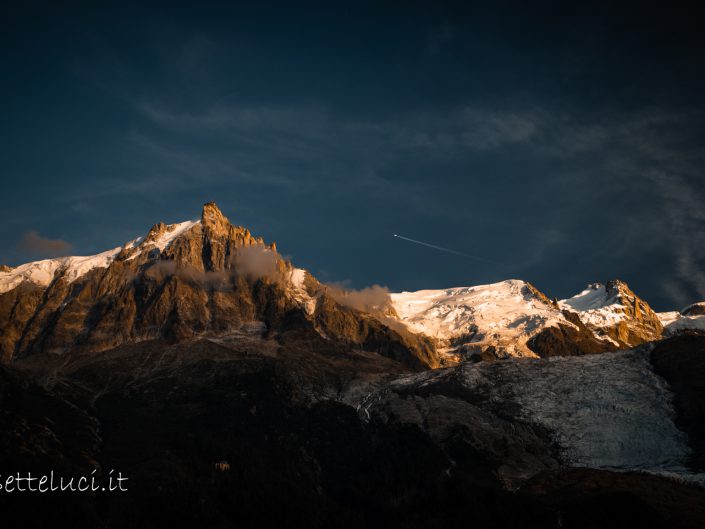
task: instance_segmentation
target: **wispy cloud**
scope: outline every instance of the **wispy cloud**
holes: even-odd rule
[[[172,62],[162,61],[175,81],[181,80],[198,92],[201,80],[210,88],[187,101],[148,91],[119,89],[120,97],[138,116],[127,138],[128,156],[136,167],[134,175],[117,175],[75,190],[76,201],[90,201],[92,192],[103,197],[196,192],[201,189],[224,186],[297,196],[318,204],[341,201],[375,209],[414,212],[452,225],[470,227],[477,242],[501,259],[509,257],[516,261],[517,273],[528,273],[577,256],[591,260],[590,269],[602,262],[605,274],[616,274],[649,253],[671,259],[663,294],[674,303],[692,301],[693,296],[705,297],[702,274],[705,252],[701,237],[704,221],[699,215],[696,202],[702,199],[705,179],[702,149],[693,142],[693,131],[702,127],[696,115],[664,108],[618,109],[581,113],[534,99],[532,104],[488,105],[468,99],[451,107],[407,108],[402,112],[356,114],[318,100],[240,98],[232,80],[220,79],[211,62],[219,60],[219,44],[205,35],[194,35],[174,50]],[[427,33],[427,54],[440,54],[456,37],[452,26],[438,26]]]
[[[684,176],[657,171],[647,172],[647,177],[657,188],[664,200],[663,218],[671,230],[676,254],[675,274],[680,284],[670,281],[664,283],[664,288],[671,297],[682,305],[692,302],[692,298],[683,292],[695,291],[700,299],[705,299],[705,208],[705,193],[702,187],[695,188]]]
[[[247,178],[244,168],[254,171],[286,163],[289,170],[281,173],[259,171],[251,176],[264,184],[287,185],[287,177],[299,185],[305,185],[292,163],[308,165],[306,175],[317,180],[321,175],[318,169],[326,169],[326,180],[350,180],[349,169],[371,176],[370,167],[379,168],[409,156],[456,157],[471,151],[488,151],[507,146],[529,143],[537,138],[543,125],[541,118],[536,112],[522,113],[484,110],[468,107],[445,113],[420,113],[378,120],[358,119],[321,107],[309,106],[253,106],[219,105],[198,112],[175,112],[165,107],[139,100],[134,106],[143,116],[169,134],[216,141],[223,147],[217,155],[202,148],[185,148],[176,140],[171,145],[152,139],[143,131],[133,133],[133,139],[143,147],[165,158],[172,158],[176,166],[186,168],[206,162],[206,166],[192,167],[198,175],[212,171],[222,173],[225,168],[216,166],[225,157],[228,168],[238,168],[238,178]],[[336,171],[343,164],[345,171]]]
[[[198,113],[178,113],[142,101],[136,106],[149,121],[172,134],[217,138],[230,148],[214,157],[198,150],[186,150],[140,137],[141,145],[188,174],[200,174],[216,179],[222,174],[241,182],[308,189],[336,188],[338,192],[361,193],[365,182],[378,189],[393,188],[398,182],[387,181],[379,170],[403,160],[461,160],[474,154],[505,153],[507,149],[522,148],[533,158],[560,165],[541,179],[564,190],[564,196],[578,195],[564,205],[557,201],[550,206],[554,214],[526,235],[532,238],[520,267],[540,266],[560,246],[575,243],[570,230],[582,229],[600,202],[617,204],[642,197],[661,208],[670,229],[640,211],[638,220],[626,212],[600,240],[600,245],[589,249],[594,258],[617,260],[648,247],[677,244],[679,256],[673,272],[686,287],[705,298],[705,280],[698,267],[705,261],[705,244],[700,240],[703,222],[697,190],[691,182],[703,179],[696,169],[689,178],[677,178],[670,172],[692,166],[679,148],[679,130],[689,122],[687,116],[651,109],[631,114],[598,116],[588,119],[536,109],[524,110],[491,110],[468,106],[451,111],[410,113],[396,118],[365,120],[342,116],[322,107],[217,106]],[[419,200],[418,207],[446,216],[467,215],[464,211],[428,202],[426,191],[438,183],[430,177],[417,182],[405,181],[404,186],[420,185],[418,193],[407,193],[407,201]],[[551,218],[559,220],[560,224],[550,223]],[[666,199],[659,202],[658,193]]]
[[[42,236],[34,230],[32,230],[25,233],[22,237],[17,246],[18,250],[26,254],[36,257],[53,257],[64,256],[68,254],[72,248],[71,244],[61,239],[52,239]]]
[[[338,302],[343,305],[367,312],[382,313],[386,310],[390,309],[392,305],[389,289],[386,286],[374,285],[360,289],[352,289],[344,283],[330,283],[323,286],[326,292]]]

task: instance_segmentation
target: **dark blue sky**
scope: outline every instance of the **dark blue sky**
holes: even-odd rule
[[[620,3],[620,7],[497,1],[459,8],[458,2],[313,4],[259,3],[257,8],[204,2],[190,7],[173,2],[140,6],[121,3],[45,3],[8,2],[0,8],[1,111],[0,263],[16,264],[70,248],[73,254],[95,253],[141,235],[156,221],[174,222],[198,217],[202,202],[215,200],[232,220],[277,243],[281,251],[325,281],[346,281],[357,288],[377,282],[396,290],[479,284],[512,277],[529,280],[551,296],[565,297],[581,290],[586,283],[620,277],[658,309],[677,308],[705,297],[705,41],[698,16],[687,4]],[[392,238],[393,232],[501,263],[475,261]]]

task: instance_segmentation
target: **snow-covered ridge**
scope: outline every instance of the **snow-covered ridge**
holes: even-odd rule
[[[684,331],[688,331],[692,330],[705,332],[705,314],[683,314],[685,310],[680,312],[676,311],[657,313],[658,316],[664,328],[664,335],[669,336]]]
[[[496,356],[536,356],[526,345],[532,337],[547,328],[559,326],[577,329],[574,319],[567,312],[575,314],[596,339],[609,347],[625,348],[689,330],[705,330],[705,303],[696,303],[680,311],[657,314],[622,281],[614,280],[605,284],[595,283],[574,296],[557,302],[551,302],[527,283],[519,280],[508,280],[495,284],[392,294],[392,304],[400,320],[413,332],[422,333],[439,340],[440,352],[470,354],[489,351]]]
[[[640,299],[629,287],[625,282],[615,279],[604,284],[592,284],[580,293],[559,303],[561,308],[576,312],[583,323],[594,332],[603,338],[613,340],[614,344],[620,347],[633,346],[646,342],[661,339],[663,332],[663,326],[660,319],[645,300]]]
[[[625,307],[619,303],[619,296],[616,293],[610,294],[607,290],[606,286],[602,284],[589,285],[585,290],[572,297],[559,302],[559,307],[578,312],[583,322],[598,327],[608,326],[616,324],[623,320],[625,316],[621,309]]]
[[[401,321],[414,332],[425,334],[441,341],[445,352],[450,352],[450,342],[454,339],[467,337],[471,346],[480,349],[491,346],[498,348],[510,356],[536,356],[525,344],[530,338],[545,328],[559,324],[573,326],[562,314],[559,309],[541,299],[526,282],[519,280],[508,280],[487,285],[391,294],[392,304]]]
[[[73,281],[87,273],[94,268],[107,267],[124,247],[118,247],[111,250],[90,256],[69,256],[32,262],[21,265],[8,272],[0,273],[0,293],[8,292],[23,282],[28,281],[37,285],[46,287],[52,282],[57,272],[62,272],[68,281]]]
[[[699,302],[690,305],[684,308],[679,312],[669,312],[659,313],[658,316],[664,328],[664,334],[669,335],[676,334],[681,331],[688,331],[693,330],[705,332],[705,302]]]
[[[151,244],[157,247],[161,251],[165,250],[176,238],[185,233],[195,226],[201,223],[200,219],[173,224],[167,226],[165,232],[157,238],[153,240],[146,240],[144,244]]]
[[[6,272],[0,272],[0,294],[10,291],[26,281],[33,283],[39,286],[46,287],[53,281],[57,273],[62,274],[67,281],[72,282],[96,268],[107,268],[123,250],[137,248],[142,250],[134,252],[129,259],[135,259],[142,251],[156,247],[161,251],[167,248],[176,238],[185,233],[201,221],[187,221],[185,222],[168,225],[164,233],[154,240],[148,240],[143,237],[137,238],[123,245],[95,255],[85,256],[71,256],[48,259],[27,263],[14,268]]]

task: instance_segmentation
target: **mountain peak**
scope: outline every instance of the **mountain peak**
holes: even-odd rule
[[[619,279],[614,279],[607,282],[605,286],[607,292],[614,295],[618,295],[620,294],[628,296],[635,297],[634,291],[632,291],[627,283]]]
[[[392,305],[400,320],[414,332],[423,333],[437,340],[440,352],[448,355],[443,359],[452,362],[461,358],[472,359],[502,358],[509,356],[534,356],[538,354],[528,346],[528,340],[548,327],[562,324],[567,327],[574,326],[545,295],[527,281],[513,279],[486,285],[396,293],[391,295]]]
[[[203,205],[201,220],[204,227],[216,228],[225,226],[225,225],[229,224],[229,220],[223,214],[216,204],[215,202],[208,202]]]
[[[165,233],[166,233],[168,228],[166,224],[161,222],[152,226],[144,240],[146,242],[152,242],[158,239]]]
[[[632,347],[648,341],[654,340],[661,336],[663,329],[660,320],[647,303],[636,295],[623,280],[613,279],[604,284],[598,283],[591,284],[580,293],[559,303],[561,307],[578,313],[581,320],[590,328],[602,335],[610,337],[617,345],[625,347]]]

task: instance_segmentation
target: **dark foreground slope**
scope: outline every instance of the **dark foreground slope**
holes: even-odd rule
[[[501,489],[499,482],[478,484],[473,476],[448,474],[451,463],[447,455],[420,429],[403,425],[368,424],[360,420],[356,409],[340,401],[379,387],[390,374],[400,375],[408,370],[398,363],[364,354],[299,352],[260,342],[256,351],[204,341],[181,346],[152,342],[77,359],[39,378],[53,389],[47,390],[26,379],[37,374],[2,367],[3,422],[1,435],[3,444],[2,474],[30,469],[38,472],[51,469],[71,475],[89,474],[97,465],[104,475],[113,468],[129,478],[127,493],[20,495],[0,495],[4,516],[21,516],[39,528],[63,518],[76,527],[333,527],[466,526],[469,518],[485,526],[512,527],[529,518],[551,527],[553,511]],[[215,467],[221,461],[228,461],[226,471]]]
[[[314,337],[283,342],[242,335],[237,340],[201,341],[177,344],[154,341],[59,360],[0,368],[0,475],[26,470],[74,475],[118,471],[128,478],[126,493],[0,493],[3,521],[22,519],[22,526],[121,527],[536,527],[547,528],[622,527],[701,527],[704,520],[705,491],[698,487],[642,473],[568,468],[546,429],[519,419],[510,401],[499,407],[487,404],[486,395],[459,385],[444,375],[431,385],[390,385],[390,380],[418,379],[404,364],[374,354],[337,348]],[[368,415],[356,405],[375,396],[381,396]],[[410,404],[424,415],[420,421],[405,415]],[[523,474],[507,480],[507,466]]]
[[[655,371],[667,381],[675,395],[674,402],[678,416],[677,423],[681,429],[688,434],[690,444],[693,450],[691,462],[692,466],[701,472],[705,472],[705,334],[685,334],[680,336],[676,336],[657,344],[651,354],[651,358]]]

